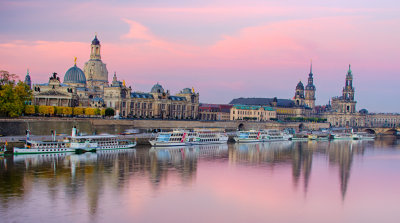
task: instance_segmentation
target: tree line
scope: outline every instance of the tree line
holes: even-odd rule
[[[85,117],[108,116],[114,116],[115,112],[112,108],[96,108],[86,107],[88,108],[80,107],[71,107],[49,106],[44,106],[30,105],[33,98],[31,88],[22,81],[17,81],[18,77],[16,74],[12,74],[4,70],[0,70],[0,117],[18,117],[24,115],[60,116],[71,117],[73,116],[78,117]]]
[[[32,100],[32,92],[27,84],[21,81],[15,81],[19,77],[15,74],[10,74],[8,71],[0,70],[0,116],[5,117],[17,117],[21,116],[24,112],[26,103]]]
[[[104,108],[80,107],[67,107],[59,106],[31,105],[27,105],[25,106],[24,115],[26,115],[55,116],[64,117],[91,117],[110,116],[114,116],[115,112],[114,109],[110,108]]]

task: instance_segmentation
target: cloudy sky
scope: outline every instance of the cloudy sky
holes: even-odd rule
[[[41,0],[32,1],[22,0],[0,0],[0,68],[24,77],[28,67],[34,83],[45,83],[52,72],[57,72],[62,77],[73,64],[73,57],[78,57],[77,64],[81,69],[89,58],[91,41],[97,32],[102,47],[102,59],[107,65],[110,80],[114,72],[135,90],[148,92],[157,81],[174,94],[186,87],[192,87],[199,92],[201,102],[226,103],[237,97],[267,97],[292,98],[297,81],[307,82],[311,59],[313,63],[314,80],[317,90],[317,104],[327,104],[330,97],[340,95],[344,84],[348,65],[352,65],[357,104],[357,109],[366,108],[371,112],[399,112],[400,54],[400,2],[393,0],[337,0],[333,1],[317,0],[172,0],[122,1],[112,0],[96,1],[74,0],[65,1]]]

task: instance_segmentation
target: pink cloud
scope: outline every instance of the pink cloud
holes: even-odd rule
[[[311,58],[318,69],[319,81],[336,79],[340,80],[344,78],[331,75],[332,73],[343,74],[348,63],[355,63],[355,67],[364,67],[364,69],[380,69],[383,63],[386,69],[395,69],[400,48],[397,43],[400,33],[394,30],[389,36],[387,32],[371,32],[371,30],[391,30],[394,24],[399,24],[397,20],[384,20],[376,21],[368,17],[352,16],[337,16],[308,19],[282,21],[244,28],[230,35],[221,35],[220,40],[208,45],[191,44],[186,41],[172,41],[154,34],[146,25],[127,18],[121,20],[129,25],[129,31],[122,35],[120,42],[112,43],[102,42],[102,59],[107,65],[110,75],[116,70],[120,79],[124,79],[137,90],[146,91],[157,81],[163,83],[165,88],[178,90],[188,86],[193,86],[201,92],[205,102],[215,97],[213,90],[223,88],[234,94],[244,94],[239,91],[247,87],[251,89],[268,89],[267,93],[287,88],[288,95],[282,97],[291,97],[292,92],[288,81],[297,82],[299,78],[305,79],[308,65]],[[82,68],[85,61],[89,59],[90,40],[86,42],[38,41],[12,41],[0,44],[0,67],[24,76],[27,67],[31,69],[34,82],[46,82],[49,74],[54,71],[63,75],[68,68],[73,65],[73,57],[78,56],[78,66]]]

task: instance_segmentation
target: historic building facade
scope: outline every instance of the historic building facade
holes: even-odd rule
[[[271,107],[265,106],[258,106],[238,105],[233,105],[233,106],[230,110],[230,120],[245,120],[264,121],[268,121],[272,119],[276,119],[277,117],[277,113],[275,109]]]
[[[400,123],[400,114],[380,113],[371,113],[370,115],[366,109],[362,109],[359,111],[356,110],[355,91],[353,84],[353,73],[350,64],[345,79],[345,85],[342,90],[342,95],[337,97],[332,97],[332,103],[329,103],[320,113],[322,117],[326,118],[329,123],[334,127],[381,127],[392,128],[399,127]]]
[[[65,73],[63,83],[55,72],[51,77],[48,83],[42,84],[37,84],[32,86],[35,105],[65,106],[72,107],[78,106],[87,107],[109,107],[115,109],[117,115],[124,117],[149,118],[174,119],[198,119],[199,95],[194,89],[186,88],[175,95],[171,95],[169,91],[165,91],[161,85],[157,83],[152,87],[151,91],[147,93],[139,92],[133,92],[131,87],[127,87],[124,81],[119,81],[115,72],[111,84],[109,84],[108,77],[108,71],[105,64],[102,62],[100,53],[101,47],[100,42],[96,35],[91,44],[90,60],[85,63],[83,71],[76,64],[76,57],[74,65]],[[31,82],[29,72],[24,80],[28,85]]]
[[[242,105],[263,106],[272,107],[276,112],[276,119],[283,120],[288,117],[307,117],[312,115],[312,109],[307,107],[303,105],[297,105],[296,100],[284,99],[280,99],[276,98],[240,98],[234,99],[228,104],[237,105]]]
[[[199,107],[199,116],[200,120],[215,121],[226,121],[230,120],[230,111],[233,105],[225,104],[200,104]]]

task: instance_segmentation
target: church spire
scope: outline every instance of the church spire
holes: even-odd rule
[[[25,84],[27,84],[31,89],[31,78],[29,73],[29,69],[28,67],[26,77],[25,78],[25,82],[24,80]]]
[[[312,61],[311,59],[310,68],[310,74],[314,74],[312,72]]]

